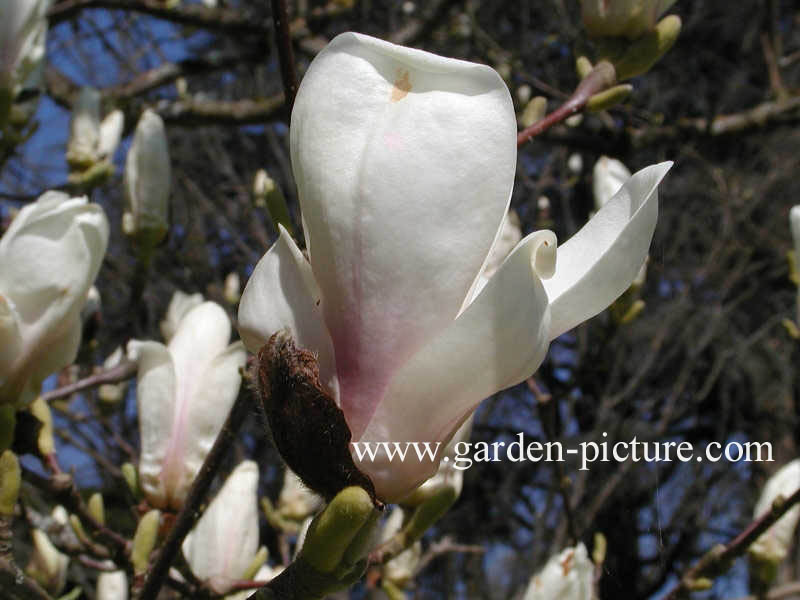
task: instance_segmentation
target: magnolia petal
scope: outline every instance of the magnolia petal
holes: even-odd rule
[[[246,352],[242,342],[235,342],[219,355],[208,365],[206,373],[199,378],[199,384],[184,415],[185,424],[178,436],[184,440],[184,447],[180,449],[176,447],[175,461],[169,467],[165,463],[165,475],[170,467],[174,467],[180,475],[176,477],[172,497],[182,503],[194,478],[199,471],[218,434],[222,427],[239,392],[241,377],[239,370],[246,364]]]
[[[19,330],[18,318],[12,302],[0,294],[0,387],[2,387],[10,374],[11,367],[19,353],[22,342]]]
[[[229,476],[196,525],[183,542],[182,551],[193,573],[201,580],[209,583],[215,592],[222,594],[230,590],[233,583],[243,577],[258,549],[259,535],[257,487],[258,483],[258,468],[254,461],[243,461]]]
[[[487,396],[522,381],[537,369],[547,352],[549,326],[548,299],[538,273],[547,274],[555,257],[555,235],[548,230],[531,234],[522,240],[471,304],[454,322],[399,370],[360,441],[396,441],[447,442],[471,411]],[[437,461],[418,460],[417,456],[407,456],[405,461],[389,461],[383,452],[375,461],[363,460],[358,467],[372,479],[379,497],[390,502],[404,496],[436,471],[442,452],[437,457]]]
[[[158,342],[134,340],[128,343],[127,351],[130,358],[138,363],[137,398],[141,444],[139,467],[139,477],[141,486],[151,504],[159,508],[166,508],[168,500],[165,485],[161,478],[162,468],[169,444],[170,435],[173,427],[176,384],[175,372],[172,359],[166,346]]]
[[[559,248],[555,275],[544,283],[550,301],[551,325],[550,339],[554,339],[563,333],[602,311],[626,290],[639,272],[646,257],[655,227],[658,213],[657,186],[671,166],[671,161],[647,167],[633,175],[607,204],[602,207],[583,228]]]
[[[105,215],[99,206],[88,203],[86,198],[69,198],[61,193],[48,193],[39,198],[37,202],[24,207],[0,240],[0,291],[14,303],[23,323],[36,323],[40,329],[58,328],[67,316],[78,313],[85,300],[87,292],[99,269],[106,248],[109,230]]]
[[[121,570],[107,572],[103,572],[98,575],[96,590],[96,600],[128,600],[128,583],[125,571]]]
[[[583,543],[579,543],[577,546],[563,550],[560,554],[552,556],[542,570],[532,577],[524,596],[524,600],[591,600],[593,596],[595,567]]]
[[[279,225],[280,235],[276,242],[257,264],[246,285],[240,301],[238,317],[238,329],[245,346],[252,352],[257,353],[273,334],[286,328],[290,331],[298,347],[308,349],[316,353],[320,367],[320,378],[335,395],[335,364],[332,343],[321,314],[320,302],[321,296],[310,265],[285,229]]]
[[[324,316],[333,341],[343,409],[355,437],[359,437],[383,394],[394,370],[456,317],[492,245],[508,205],[514,177],[516,149],[516,121],[510,94],[498,73],[486,66],[445,58],[353,33],[340,34],[314,60],[303,79],[294,106],[290,131],[292,163],[304,217],[313,272],[322,292]]]
[[[165,318],[160,323],[160,330],[165,341],[169,342],[176,332],[181,321],[189,311],[199,305],[203,302],[203,296],[199,293],[189,295],[177,289],[173,295],[168,306]]]
[[[120,142],[124,127],[124,114],[121,110],[117,109],[106,116],[100,124],[99,129],[98,154],[100,158],[107,158],[111,160]]]
[[[166,486],[170,505],[180,507],[193,477],[201,465],[205,454],[199,448],[211,445],[226,417],[240,385],[239,364],[229,364],[232,360],[244,363],[244,351],[237,352],[228,347],[231,328],[227,313],[218,305],[212,302],[204,302],[188,312],[180,322],[178,329],[168,346],[173,363],[176,383],[172,425],[161,476]],[[209,394],[220,395],[209,399]]]

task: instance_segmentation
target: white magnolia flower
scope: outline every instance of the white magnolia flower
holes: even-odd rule
[[[593,36],[624,36],[630,39],[635,39],[654,27],[659,17],[673,5],[676,0],[582,0],[582,16],[584,25],[588,33]]]
[[[188,312],[203,302],[203,297],[201,293],[187,294],[177,289],[174,293],[169,303],[165,317],[160,323],[160,330],[165,341],[169,342],[172,338],[177,330],[181,320],[185,317]]]
[[[117,570],[118,571],[103,572],[98,575],[96,590],[96,600],[128,600],[128,583],[125,571]]]
[[[24,87],[35,85],[35,79],[40,72],[45,54],[45,41],[47,29],[46,13],[50,5],[50,0],[3,0],[3,12],[0,21],[0,89],[10,89],[12,99]]]
[[[86,86],[81,88],[77,99],[73,107],[70,125],[70,134],[67,146],[67,161],[72,165],[90,165],[97,160],[97,147],[99,142],[100,122],[100,92],[94,88]]]
[[[171,189],[171,168],[167,140],[163,120],[154,112],[148,109],[144,111],[137,124],[132,143],[126,159],[123,181],[126,201],[126,208],[123,217],[123,231],[128,235],[144,238],[150,247],[161,241],[168,230],[168,201]]]
[[[594,565],[590,559],[584,545],[580,543],[575,547],[566,549],[558,555],[552,557],[541,571],[532,577],[524,596],[524,600],[593,600],[593,591]]]
[[[800,505],[795,505],[753,543],[748,552],[770,562],[780,562],[786,557],[795,539],[795,531],[800,520]],[[774,474],[766,483],[754,510],[754,518],[758,518],[771,509],[773,503],[779,495],[787,498],[800,487],[800,457],[785,465]]]
[[[595,208],[596,211],[603,207],[619,190],[626,181],[631,178],[631,173],[627,167],[621,161],[605,156],[601,156],[596,162],[593,168],[593,178],[592,186]]]
[[[182,550],[192,571],[197,578],[207,583],[216,592],[222,594],[230,590],[232,584],[244,577],[258,550],[259,537],[258,508],[258,467],[254,461],[244,461],[232,472],[195,527],[184,540]]]
[[[86,198],[72,198],[60,192],[48,192],[21,210],[0,240],[0,403],[27,404],[38,393],[41,383],[46,376],[70,364],[77,354],[81,333],[81,310],[104,257],[109,233],[107,220],[101,207],[88,203]]]
[[[285,231],[257,265],[240,301],[239,328],[246,347],[255,352],[278,330],[289,329],[299,347],[310,349],[318,356],[321,380],[340,405],[355,442],[408,441],[446,442],[482,399],[531,375],[543,360],[550,340],[604,309],[630,285],[646,254],[657,219],[656,187],[670,165],[656,165],[639,172],[599,214],[559,250],[556,269],[556,235],[539,230],[523,239],[478,294],[479,280],[508,208],[516,162],[516,122],[510,94],[499,75],[491,68],[397,46],[356,33],[338,35],[314,60],[302,81],[293,110],[290,134],[292,163],[304,220],[309,263]],[[437,471],[437,461],[390,461],[382,451],[376,460],[359,462],[384,501],[400,499]]]
[[[240,342],[229,344],[231,328],[227,313],[214,302],[205,302],[190,310],[180,322],[177,330],[167,346],[155,341],[130,341],[127,355],[138,362],[137,394],[141,443],[139,470],[140,484],[150,503],[157,508],[180,508],[191,484],[222,426],[238,393],[241,380],[239,369],[245,362],[245,350]]]

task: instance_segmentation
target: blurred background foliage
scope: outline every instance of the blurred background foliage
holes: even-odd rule
[[[633,322],[619,325],[608,311],[553,342],[549,357],[532,381],[485,400],[476,418],[472,441],[513,441],[521,430],[528,439],[569,443],[604,440],[691,441],[699,450],[711,442],[772,441],[775,463],[596,463],[583,472],[577,463],[477,463],[465,473],[464,490],[457,504],[426,537],[427,548],[445,537],[484,551],[432,553],[418,577],[414,598],[512,598],[538,568],[576,537],[591,547],[594,533],[603,532],[609,544],[599,586],[602,599],[652,599],[715,543],[728,540],[750,521],[754,502],[767,475],[800,453],[799,341],[791,337],[781,320],[795,318],[796,286],[789,280],[789,207],[800,200],[800,8],[790,0],[679,0],[671,10],[684,20],[678,44],[648,73],[633,80],[634,94],[622,105],[554,128],[520,148],[512,206],[520,216],[523,233],[547,226],[564,241],[586,221],[592,209],[592,166],[602,154],[618,158],[633,171],[662,159],[676,162],[660,189],[660,215],[641,298],[647,306]],[[125,110],[127,135],[116,155],[117,174],[90,195],[106,209],[112,224],[112,241],[97,283],[103,311],[84,340],[78,376],[85,376],[115,348],[133,337],[160,339],[158,324],[174,291],[201,292],[236,313],[222,293],[226,276],[237,272],[243,283],[277,234],[267,212],[253,202],[251,187],[256,170],[265,168],[285,194],[297,229],[301,223],[288,154],[288,128],[268,3],[221,0],[215,9],[184,2],[169,10],[156,0],[59,0],[51,8],[46,92],[38,101],[36,134],[26,143],[0,157],[0,218],[52,187],[68,188],[65,155],[70,107],[81,84],[100,88],[105,107]],[[429,2],[300,0],[290,3],[295,53],[300,76],[321,47],[340,31],[354,30],[449,56],[490,64],[505,77],[520,114],[528,90],[547,99],[551,111],[576,87],[575,51],[586,48],[576,0],[433,0]],[[58,406],[57,429],[61,460],[76,467],[83,489],[104,491],[107,509],[129,529],[131,498],[125,494],[116,465],[135,456],[138,437],[133,389],[121,406],[108,412],[90,392]],[[169,233],[146,272],[119,231],[123,204],[121,171],[134,123],[148,106],[166,120],[173,171]],[[280,460],[254,418],[229,465],[248,455],[261,464],[263,494],[275,498],[281,485]],[[698,598],[737,598],[747,595],[747,566],[741,561]],[[800,554],[796,549],[780,576],[781,583],[800,580]],[[274,556],[281,556],[280,537],[264,523],[262,537]],[[364,583],[352,595],[365,595]]]

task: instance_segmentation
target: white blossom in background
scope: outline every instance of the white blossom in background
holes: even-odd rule
[[[0,403],[28,404],[38,393],[44,378],[70,364],[76,357],[81,336],[81,311],[105,254],[109,233],[108,222],[101,207],[88,203],[86,198],[71,198],[62,192],[48,192],[21,210],[0,240]]]
[[[25,572],[33,578],[52,595],[58,596],[65,587],[69,562],[69,557],[58,550],[53,544],[44,531],[36,528],[32,530],[33,550]]]
[[[212,302],[204,302],[189,310],[179,323],[175,333],[166,346],[158,342],[133,340],[128,345],[128,357],[138,362],[137,398],[141,444],[139,479],[143,492],[153,507],[180,509],[191,484],[222,426],[239,391],[241,380],[239,369],[245,365],[246,354],[241,342],[230,344],[231,324],[223,308]]]
[[[160,330],[162,335],[166,342],[170,341],[176,332],[181,321],[190,310],[203,303],[204,299],[202,293],[187,294],[177,289],[173,294],[167,309],[165,317],[160,323]]]
[[[634,39],[653,29],[660,16],[672,6],[676,0],[581,0],[583,24],[591,36],[624,36],[630,39]]]
[[[603,206],[611,200],[614,196],[631,177],[631,172],[621,161],[602,155],[596,162],[593,168],[593,178],[592,187],[595,207],[595,211],[599,211]],[[631,285],[641,286],[645,282],[647,270],[647,256]]]
[[[800,520],[800,505],[795,505],[753,543],[749,549],[750,554],[769,562],[778,563],[785,559],[792,546],[796,541],[795,531]],[[785,465],[780,469],[768,480],[756,505],[753,514],[754,518],[758,518],[771,509],[774,501],[780,496],[787,498],[800,487],[800,457]]]
[[[559,554],[552,557],[541,571],[532,577],[524,596],[524,600],[593,600],[593,592],[594,566],[584,545],[580,542],[577,546],[565,549]]]
[[[601,156],[596,162],[593,168],[593,183],[592,187],[594,200],[595,210],[600,210],[619,190],[626,181],[631,178],[631,173],[628,169],[621,161],[605,156]]]
[[[3,12],[0,21],[0,96],[5,89],[12,99],[25,87],[37,87],[40,78],[45,52],[45,45],[47,29],[47,21],[46,14],[50,6],[50,0],[3,0]]]
[[[115,404],[119,402],[124,398],[128,388],[129,382],[125,381],[118,383],[113,383],[103,384],[98,387],[98,397],[104,402],[110,404]],[[103,364],[103,369],[108,370],[120,365],[127,357],[123,348],[119,345],[106,359]]]
[[[121,110],[114,110],[101,121],[100,93],[96,88],[88,87],[82,87],[73,108],[70,124],[70,134],[67,145],[67,153],[66,158],[71,167],[79,170],[83,170],[102,160],[111,160],[116,149],[119,144],[124,124],[124,116]]]
[[[583,169],[583,157],[578,153],[573,153],[568,157],[567,164],[568,169],[573,175],[577,175],[581,173]]]
[[[422,547],[421,542],[417,541],[408,548],[384,564],[381,568],[381,580],[390,584],[401,590],[407,588],[413,579],[422,557]],[[384,523],[380,533],[379,543],[384,543],[388,541],[402,528],[406,512],[399,506],[394,508]],[[382,591],[371,595],[374,600],[387,597]]]
[[[322,506],[323,502],[321,497],[304,485],[294,472],[287,468],[285,472],[283,485],[277,501],[277,511],[282,517],[296,521],[302,521],[308,517],[314,515]]]
[[[117,570],[118,571],[101,572],[98,576],[96,590],[96,600],[128,600],[128,583],[125,571]]]
[[[254,461],[244,461],[235,468],[183,543],[182,551],[192,571],[197,578],[207,583],[216,593],[223,594],[230,590],[233,583],[243,579],[259,548],[258,469]]]
[[[238,273],[234,271],[228,274],[225,279],[223,289],[223,295],[226,301],[230,304],[237,304],[241,296],[241,281]]]
[[[147,108],[141,116],[137,124],[132,143],[126,158],[123,181],[126,203],[126,207],[123,216],[123,230],[126,235],[133,236],[140,240],[147,248],[151,248],[163,239],[168,229],[168,202],[171,190],[171,167],[167,140],[163,120],[154,112]]]
[[[516,165],[516,123],[512,100],[504,82],[492,68],[405,48],[359,34],[345,33],[333,40],[311,63],[298,92],[290,128],[291,158],[303,216],[309,261],[285,231],[258,264],[244,291],[239,310],[239,331],[248,348],[256,353],[274,333],[288,328],[298,345],[318,355],[321,382],[339,403],[355,442],[412,441],[446,443],[483,398],[530,377],[543,360],[551,340],[604,309],[628,288],[646,256],[657,218],[657,186],[670,164],[654,165],[636,174],[603,210],[557,252],[555,234],[539,230],[522,239],[478,294],[481,276],[508,209]],[[437,461],[392,461],[381,451],[376,460],[358,461],[359,468],[372,479],[379,497],[390,502],[405,496],[437,471]]]

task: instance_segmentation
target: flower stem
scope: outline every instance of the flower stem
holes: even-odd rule
[[[614,85],[616,78],[614,67],[608,62],[600,61],[580,83],[570,97],[561,106],[551,113],[528,127],[519,133],[517,139],[518,148],[534,137],[539,135],[551,127],[583,109],[592,96],[609,88]]]

